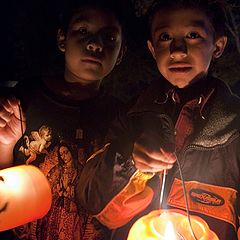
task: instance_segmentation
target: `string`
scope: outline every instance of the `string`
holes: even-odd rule
[[[162,186],[160,196],[160,210],[162,208],[162,204],[164,191],[165,186],[166,174],[166,169],[164,169],[163,173]]]
[[[19,118],[20,122],[21,131],[22,137],[24,135],[23,126],[23,121],[22,110],[20,104],[18,104],[19,112],[20,116],[20,120]],[[24,144],[24,139],[23,142]]]
[[[185,185],[185,181],[183,177],[181,166],[179,161],[177,157],[176,159],[178,166],[181,179],[182,183],[183,190],[186,207],[186,209],[187,217],[191,233],[194,239],[195,240],[197,240],[197,238],[193,230],[190,217],[189,208],[188,202],[187,193]]]
[[[189,208],[188,202],[187,193],[185,185],[185,181],[183,177],[181,166],[179,161],[177,157],[176,158],[176,159],[178,166],[180,174],[180,176],[182,183],[183,190],[185,203],[186,205],[186,209],[187,217],[191,233],[194,239],[195,240],[197,240],[197,238],[193,230],[190,217]],[[162,206],[162,203],[164,191],[166,179],[166,169],[164,169],[163,174],[162,186],[160,196],[160,210]]]

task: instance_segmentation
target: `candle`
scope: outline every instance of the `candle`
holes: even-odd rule
[[[27,223],[42,217],[47,213],[50,208],[52,199],[50,186],[47,179],[44,175],[38,168],[31,165],[22,165],[19,166],[8,168],[0,171],[0,231],[2,231]]]

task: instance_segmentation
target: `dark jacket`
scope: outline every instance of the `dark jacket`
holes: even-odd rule
[[[177,153],[178,160],[181,166],[187,192],[190,213],[202,217],[213,231],[217,234],[220,240],[237,240],[239,198],[240,162],[240,99],[231,93],[228,87],[220,80],[209,78],[194,94],[194,99],[187,99],[184,104],[176,108],[174,91],[167,90],[162,81],[155,81],[138,100],[134,107],[127,113],[127,121],[120,120],[118,124],[113,126],[112,132],[117,132],[118,137],[112,140],[90,158],[81,176],[77,190],[77,196],[82,205],[93,212],[100,222],[113,229],[113,239],[126,239],[130,227],[139,217],[159,207],[159,200],[161,180],[158,175],[143,173],[136,169],[131,159],[131,154],[134,141],[142,131],[150,126],[151,130],[158,131],[161,139],[164,129],[171,129],[171,121],[164,121],[170,119],[175,123],[176,141],[179,146]],[[177,163],[168,173],[164,195],[163,207],[186,210],[179,169]],[[182,120],[191,113],[190,123]]]

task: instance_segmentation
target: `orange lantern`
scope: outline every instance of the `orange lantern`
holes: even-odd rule
[[[37,219],[43,217],[47,213],[50,208],[52,199],[50,186],[47,179],[44,175],[38,168],[31,165],[23,165],[9,168],[0,171],[0,232],[26,223]]]
[[[168,210],[157,210],[153,211],[139,219],[135,222],[130,231],[128,236],[128,240],[141,240],[145,239],[150,240],[193,240],[195,239],[191,232],[191,231],[187,215],[184,211],[173,209]],[[194,234],[197,240],[218,240],[217,235],[212,231],[210,229],[206,222],[201,218],[197,216],[190,216],[191,223]]]

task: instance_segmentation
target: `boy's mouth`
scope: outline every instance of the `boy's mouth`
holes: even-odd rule
[[[172,72],[181,73],[183,73],[188,72],[193,68],[189,67],[172,67],[168,69]]]
[[[101,61],[99,59],[91,57],[86,58],[82,59],[82,62],[86,63],[93,64],[101,65]]]
[[[173,63],[175,64],[171,64],[169,67],[169,69],[171,72],[182,73],[188,72],[192,69],[191,65],[190,65],[186,63]]]

